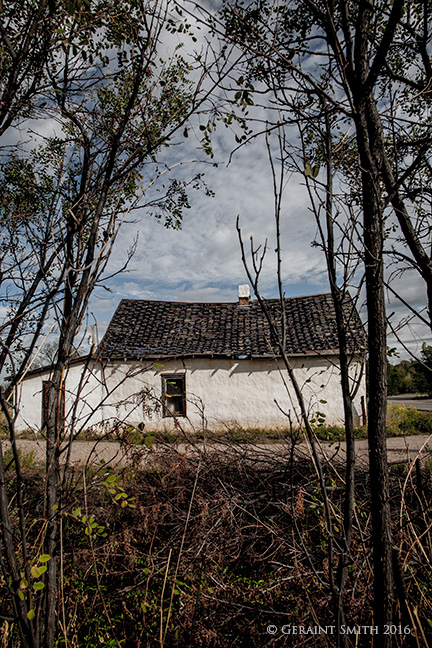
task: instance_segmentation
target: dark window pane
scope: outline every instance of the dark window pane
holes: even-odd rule
[[[164,416],[186,416],[185,382],[185,377],[174,375],[172,376],[162,376],[162,395]]]

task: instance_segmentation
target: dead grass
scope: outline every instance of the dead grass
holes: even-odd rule
[[[230,443],[206,454],[187,456],[170,447],[152,452],[145,468],[137,462],[117,473],[99,465],[86,472],[85,489],[82,471],[71,472],[62,514],[64,571],[62,604],[67,624],[66,632],[59,631],[59,645],[63,645],[65,633],[71,646],[114,646],[110,622],[122,647],[167,648],[189,646],[211,648],[303,645],[280,633],[281,626],[329,626],[334,624],[328,585],[328,540],[321,495],[314,470],[307,456],[291,462],[289,444],[280,455],[256,448],[252,451],[243,444]],[[416,612],[415,622],[427,634],[432,602],[431,551],[429,532],[432,486],[431,471],[421,466],[408,477],[406,471],[392,472],[392,494],[395,542],[399,550],[410,609]],[[369,496],[367,473],[357,472],[356,511],[352,552],[345,597],[348,624],[371,625],[371,585]],[[30,533],[36,537],[40,529],[43,485],[35,466],[26,468],[28,508],[35,519]],[[339,514],[344,483],[333,465],[325,465],[326,484],[335,516],[335,538],[340,537]],[[335,642],[326,635],[314,635],[307,638],[307,646],[332,646]],[[5,593],[0,590],[0,614],[10,615]],[[370,637],[357,636],[351,645],[370,646]],[[265,628],[270,624],[279,628],[277,635],[271,637]],[[89,519],[93,519],[94,531],[87,532]],[[396,636],[395,645],[403,645],[404,637]],[[127,498],[127,506],[118,505]],[[120,491],[126,495],[115,499]]]

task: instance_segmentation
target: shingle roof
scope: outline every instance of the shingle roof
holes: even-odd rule
[[[244,306],[234,303],[187,303],[123,299],[114,314],[99,348],[101,356],[111,358],[145,358],[152,359],[166,357],[205,356],[237,356],[261,357],[275,354],[276,348],[266,319],[257,301],[253,301]],[[319,353],[338,350],[338,344],[334,306],[330,293],[310,296],[285,298],[287,325],[286,351],[289,355]],[[350,351],[363,351],[366,345],[364,328],[351,300],[347,299],[344,308],[349,330],[348,338]],[[279,300],[265,300],[273,317],[280,327],[281,317],[281,306]]]

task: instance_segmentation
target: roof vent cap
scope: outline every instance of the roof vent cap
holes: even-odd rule
[[[249,285],[245,284],[247,285],[240,285],[238,286],[238,290],[239,304],[242,305],[248,305],[250,301],[250,292]]]

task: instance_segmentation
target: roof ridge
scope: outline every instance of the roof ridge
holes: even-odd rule
[[[188,305],[237,305],[239,300],[232,302],[205,302],[193,301],[189,302],[172,300],[154,300],[135,298],[122,298],[119,303],[120,304],[126,302],[153,303],[159,304]],[[318,297],[331,296],[331,292],[325,292],[323,293],[316,293],[307,295],[285,296],[283,300],[297,300]],[[279,297],[266,298],[262,297],[263,301],[271,301],[273,302],[280,301]],[[259,299],[254,299],[253,302],[258,303]]]

